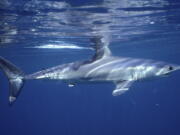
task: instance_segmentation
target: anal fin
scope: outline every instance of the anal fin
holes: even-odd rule
[[[69,82],[68,87],[74,87],[76,85],[74,83],[70,83]]]

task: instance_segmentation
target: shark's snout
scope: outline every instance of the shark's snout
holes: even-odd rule
[[[158,69],[156,73],[156,76],[163,75],[168,75],[173,72],[179,70],[180,70],[180,66],[179,65],[171,64],[167,64],[161,68]]]
[[[180,66],[178,65],[174,65],[176,66],[170,66],[169,68],[170,72],[172,70],[173,71],[180,70]]]
[[[180,70],[180,66],[178,65],[170,65],[169,67],[168,65],[167,73],[170,73],[175,71]]]

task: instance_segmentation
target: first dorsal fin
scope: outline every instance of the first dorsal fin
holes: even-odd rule
[[[90,40],[94,43],[93,48],[95,49],[95,53],[92,59],[93,61],[104,58],[105,57],[110,56],[111,54],[111,52],[109,48],[109,41],[108,37],[104,36],[106,37],[102,36],[104,37],[100,36],[98,36],[93,38]]]

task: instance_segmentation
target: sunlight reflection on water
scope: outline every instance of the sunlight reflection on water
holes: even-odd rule
[[[0,2],[1,18],[1,30],[0,36],[1,46],[11,44],[15,45],[22,44],[26,44],[26,46],[33,46],[39,44],[45,43],[49,44],[49,40],[57,41],[61,41],[65,42],[69,40],[73,41],[77,44],[82,43],[81,45],[86,46],[87,42],[91,38],[95,36],[102,36],[107,35],[112,38],[110,42],[119,42],[124,41],[126,42],[141,36],[145,37],[152,33],[156,33],[156,31],[160,31],[160,35],[166,32],[166,29],[162,28],[167,27],[168,23],[168,16],[167,12],[171,12],[168,8],[171,4],[165,0],[155,0],[151,1],[147,0],[143,1],[138,0],[134,1],[125,0],[121,1],[117,0],[103,0],[97,4],[93,3],[88,5],[78,4],[74,5],[74,2],[68,1],[69,2],[47,1],[36,0],[30,1],[25,1],[20,4],[4,0]],[[156,29],[156,25],[161,25],[159,29],[160,30]],[[172,9],[172,3],[171,6],[172,11],[178,8]],[[177,25],[175,29],[180,28]],[[77,41],[73,39],[79,39]]]

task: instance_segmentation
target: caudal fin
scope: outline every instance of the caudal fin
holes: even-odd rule
[[[24,76],[23,72],[14,65],[5,59],[1,57],[0,58],[0,70],[1,68],[6,75],[9,81],[10,86],[9,91],[9,103],[12,104],[16,99],[19,94],[24,83]]]

